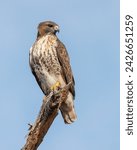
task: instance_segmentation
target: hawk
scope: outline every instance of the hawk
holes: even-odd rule
[[[66,101],[61,104],[60,110],[65,123],[69,124],[75,121],[77,117],[75,112],[74,105],[75,90],[74,87],[75,84],[70,64],[70,60],[66,49],[64,45],[58,38],[56,35],[57,32],[59,32],[59,26],[55,23],[51,21],[44,21],[46,22],[41,22],[38,26],[38,31],[36,40],[32,46],[30,50],[29,57],[29,61],[32,72],[35,77],[38,84],[45,95],[49,94],[51,90],[55,90],[59,88],[63,88],[68,83],[72,82],[72,84],[69,90]]]

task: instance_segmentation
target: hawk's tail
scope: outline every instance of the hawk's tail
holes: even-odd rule
[[[60,106],[61,113],[65,123],[67,124],[71,124],[73,122],[77,119],[77,117],[74,107],[74,102],[72,94],[69,92],[68,96],[66,101],[62,103],[61,108]]]

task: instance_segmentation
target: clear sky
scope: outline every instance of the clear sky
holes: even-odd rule
[[[75,103],[78,119],[76,122],[71,125],[65,125],[60,114],[58,115],[41,145],[40,145],[39,150],[100,150],[119,150],[119,145],[120,141],[119,136],[119,58],[119,0],[57,0],[25,0],[21,1],[13,0],[3,0],[0,5],[0,32],[1,36],[0,53],[0,99],[1,103],[0,108],[0,150],[18,150],[25,144],[25,135],[27,135],[28,123],[33,123],[36,118],[42,103],[43,94],[39,88],[30,70],[28,61],[29,49],[35,40],[37,32],[37,26],[40,21],[51,20],[60,25],[60,32],[58,36],[62,42],[66,45],[71,59],[71,63],[75,78],[76,84],[76,98]]]

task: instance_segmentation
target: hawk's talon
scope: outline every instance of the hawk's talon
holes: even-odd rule
[[[50,89],[53,91],[54,91],[60,88],[61,84],[58,80],[54,85],[52,85]]]

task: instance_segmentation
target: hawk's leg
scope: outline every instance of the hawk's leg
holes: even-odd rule
[[[61,84],[58,80],[54,85],[52,85],[50,89],[53,91],[59,90],[61,86]]]
[[[58,81],[50,87],[50,90],[54,92],[52,93],[55,94],[57,93],[60,88],[61,90],[61,83]],[[59,105],[59,101],[60,99],[59,94],[57,97],[57,94],[55,99],[57,100],[55,102],[54,100],[51,107],[54,107]],[[55,95],[54,94],[54,96],[55,96]]]

